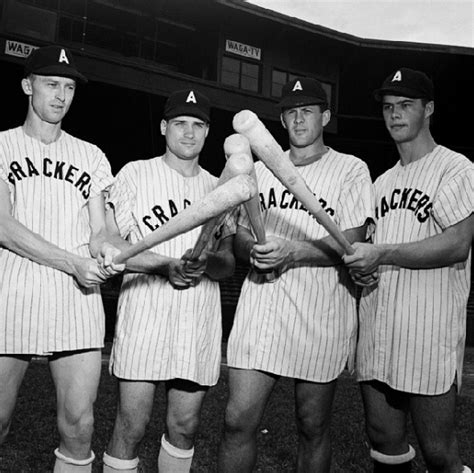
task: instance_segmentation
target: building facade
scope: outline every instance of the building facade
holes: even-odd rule
[[[225,137],[232,133],[232,115],[245,108],[256,112],[284,148],[287,137],[279,122],[279,111],[275,106],[284,83],[295,77],[314,77],[321,81],[328,94],[333,118],[326,130],[326,143],[343,152],[354,154],[368,163],[373,179],[393,165],[397,157],[395,148],[384,127],[380,107],[372,98],[372,93],[389,73],[399,67],[409,67],[423,70],[434,80],[436,91],[436,110],[432,128],[437,141],[474,159],[474,142],[471,137],[472,119],[468,114],[473,103],[474,49],[436,45],[367,40],[282,15],[238,0],[0,0],[0,54],[3,112],[0,118],[1,130],[17,126],[24,118],[27,103],[19,87],[25,58],[33,48],[55,42],[69,47],[75,56],[78,67],[89,79],[87,86],[78,88],[76,100],[65,121],[64,127],[73,134],[95,143],[105,151],[116,173],[127,161],[160,155],[164,150],[164,143],[158,133],[164,101],[172,91],[182,88],[195,87],[210,97],[212,105],[211,130],[201,158],[203,166],[215,174],[219,174],[225,163],[222,147]],[[474,316],[472,308],[468,320],[468,342],[474,345]],[[230,305],[234,304],[234,289],[223,293]]]

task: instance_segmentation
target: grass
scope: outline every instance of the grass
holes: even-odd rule
[[[51,471],[53,462],[52,451],[58,446],[58,438],[55,426],[55,406],[54,391],[46,363],[36,362],[30,366],[20,392],[11,432],[6,443],[0,449],[0,473],[42,473]],[[333,473],[361,473],[371,471],[363,425],[363,414],[357,384],[345,373],[340,379],[333,411],[332,429],[333,449]],[[293,418],[293,383],[287,379],[281,379],[277,384],[267,408],[258,439],[259,457],[256,471],[265,473],[294,471],[296,446],[297,442]],[[193,472],[206,473],[215,472],[218,445],[221,434],[223,414],[227,395],[227,372],[224,368],[218,385],[210,390],[204,405],[200,432],[197,439]],[[96,419],[93,446],[98,458],[93,467],[93,473],[102,472],[101,458],[111,432],[115,415],[116,384],[104,365],[95,414]],[[140,454],[145,471],[155,473],[159,440],[163,431],[164,393],[161,387],[157,392],[152,420],[141,448]],[[458,407],[458,433],[462,458],[467,464],[474,465],[474,398],[460,396]],[[424,472],[422,461],[418,455],[414,472]],[[416,442],[412,436],[411,440],[416,448]]]

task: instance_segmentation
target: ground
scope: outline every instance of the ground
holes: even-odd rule
[[[55,423],[55,411],[54,390],[49,376],[47,363],[41,358],[30,366],[20,393],[11,432],[7,441],[0,449],[0,473],[40,473],[51,472],[53,461],[52,453],[58,441]],[[333,444],[333,473],[363,473],[371,470],[363,421],[363,412],[357,384],[346,371],[340,378],[334,406],[331,432]],[[267,473],[280,473],[294,471],[296,444],[296,433],[294,425],[293,385],[290,379],[281,379],[275,388],[262,423],[258,438],[259,456],[256,472]],[[222,422],[227,394],[227,369],[224,363],[218,385],[210,390],[205,402],[200,431],[196,445],[196,452],[193,468],[193,473],[211,473],[216,471],[216,456],[222,429]],[[466,350],[463,390],[458,401],[458,435],[462,459],[472,467],[474,463],[474,346]],[[97,455],[92,473],[101,473],[101,458],[111,432],[115,415],[116,381],[107,373],[107,356],[104,356],[103,373],[95,410],[96,420],[93,447]],[[156,473],[156,462],[159,440],[163,431],[164,390],[158,389],[153,417],[140,450],[140,455],[144,469],[147,473]],[[418,452],[413,473],[424,473],[424,467],[413,434],[410,429],[411,440]]]

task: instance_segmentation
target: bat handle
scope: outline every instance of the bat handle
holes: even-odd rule
[[[272,283],[278,278],[278,273],[276,270],[272,270],[268,272],[259,272],[259,273],[263,278],[265,282]],[[264,226],[255,228],[255,231],[257,240],[257,244],[265,244],[266,240],[266,237],[265,232],[263,227]]]
[[[342,234],[337,237],[339,238],[335,238],[338,244],[340,245],[344,252],[344,254],[351,255],[355,253],[355,249],[354,248],[346,238]]]
[[[278,277],[277,271],[273,270],[272,271],[264,274],[264,276],[265,282],[270,283],[274,283]]]
[[[207,246],[209,242],[208,238],[199,238],[192,250],[190,257],[190,259],[195,260],[193,259],[198,259]],[[210,233],[210,231],[208,236],[209,237]]]
[[[342,250],[343,254],[347,254],[350,255],[354,254],[355,250],[342,232],[332,219],[331,219],[322,208],[315,211],[312,215],[316,218],[317,222],[321,224],[333,238]]]

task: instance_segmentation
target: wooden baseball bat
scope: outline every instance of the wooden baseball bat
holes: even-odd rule
[[[322,208],[318,200],[309,188],[297,169],[291,161],[285,154],[280,146],[259,119],[256,114],[249,110],[242,110],[233,117],[233,126],[235,131],[245,136],[249,141],[251,148],[270,170],[275,176],[305,207],[314,217],[319,224],[323,226],[339,245],[345,254],[353,254],[354,250],[350,243],[338,227]]]
[[[266,235],[258,193],[258,184],[250,146],[248,139],[242,134],[237,133],[228,136],[224,142],[224,152],[226,157],[235,152],[245,153],[248,157],[251,163],[251,175],[254,179],[257,186],[257,191],[255,196],[251,199],[243,204],[248,216],[250,224],[254,232],[258,244],[264,244],[266,241]],[[274,282],[277,277],[276,271],[272,271],[268,272],[262,273],[266,282]]]
[[[258,243],[261,244],[265,243],[266,239],[265,231],[259,198],[258,191],[255,196],[244,204],[249,220],[251,226],[255,234]],[[257,180],[249,142],[247,138],[241,134],[237,133],[227,137],[224,142],[224,152],[226,156],[230,156],[233,153],[243,153],[248,156],[251,168],[250,174],[256,182],[258,188]]]
[[[113,262],[117,264],[122,264],[128,259],[146,250],[171,239],[194,228],[248,200],[254,196],[256,192],[256,186],[253,180],[249,175],[241,174],[230,179],[226,182],[209,193],[200,200],[187,207],[157,229],[123,251],[114,258]]]
[[[237,153],[230,155],[216,185],[218,186],[222,185],[230,179],[240,174],[245,174],[250,175],[251,167],[254,163],[249,164],[247,155],[241,153]],[[211,219],[203,225],[199,236],[195,244],[191,254],[191,259],[197,259],[210,242],[215,231],[222,223],[226,216],[226,212],[220,215]]]

